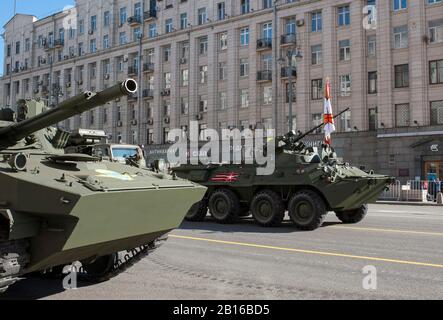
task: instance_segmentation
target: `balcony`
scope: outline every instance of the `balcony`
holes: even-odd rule
[[[297,72],[296,68],[292,67],[284,67],[282,68],[281,69],[281,78],[288,78],[290,74],[292,76],[290,77],[296,78],[297,76]]]
[[[147,22],[157,18],[157,11],[154,9],[144,12],[144,20],[147,21]]]
[[[268,81],[272,81],[272,70],[261,70],[263,71],[258,71],[257,76],[257,81],[262,82]]]
[[[257,51],[269,49],[273,48],[272,47],[272,38],[265,38],[257,40],[256,47],[257,47]]]
[[[64,40],[60,39],[57,40],[56,40],[52,43],[50,42],[46,42],[45,46],[44,44],[44,48],[47,52],[49,50],[62,48],[64,45]]]
[[[142,20],[140,16],[132,16],[128,18],[127,21],[130,26],[133,27],[140,25],[142,22]]]
[[[154,97],[154,91],[151,89],[144,89],[142,93],[143,98],[146,99],[153,99]]]
[[[138,67],[134,66],[129,66],[128,69],[128,76],[133,76],[138,75]]]
[[[150,73],[154,72],[154,63],[144,63],[143,66],[143,72]]]
[[[167,88],[168,89],[163,89],[161,92],[161,96],[170,96],[171,94],[171,90]]]
[[[280,42],[281,46],[296,45],[297,43],[297,39],[296,34],[286,34],[281,36],[281,40]]]

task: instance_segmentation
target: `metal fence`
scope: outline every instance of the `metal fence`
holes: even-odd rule
[[[390,201],[417,201],[422,202],[429,201],[433,202],[437,200],[438,193],[442,192],[443,186],[443,182],[425,181],[420,181],[412,180],[408,181],[405,185],[402,185],[400,181],[397,180],[389,186],[388,185],[388,190],[386,190],[380,195],[379,200]]]

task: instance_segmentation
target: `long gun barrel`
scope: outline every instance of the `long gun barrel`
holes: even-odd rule
[[[321,124],[315,127],[301,135],[296,137],[293,143],[295,143],[301,140],[310,134],[316,131],[321,128],[326,124],[324,123]],[[333,119],[337,118],[349,110],[351,109],[349,107],[338,114],[334,116],[333,115]]]
[[[0,130],[0,150],[13,146],[19,141],[33,133],[58,123],[71,117],[105,104],[108,102],[123,96],[132,94],[137,91],[138,85],[136,81],[132,79],[128,79],[119,84],[100,92],[95,93],[88,91],[73,97],[61,103],[57,107],[44,112],[34,117],[1,129]]]

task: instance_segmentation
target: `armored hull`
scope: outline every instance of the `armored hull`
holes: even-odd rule
[[[55,108],[47,110],[37,101],[23,102],[18,123],[0,119],[0,292],[4,291],[21,276],[35,271],[60,274],[64,266],[79,261],[83,265],[82,272],[91,281],[107,280],[125,270],[160,245],[169,231],[179,226],[191,205],[201,199],[206,191],[205,187],[163,173],[125,164],[105,161],[98,157],[82,154],[66,154],[64,150],[70,134],[51,126],[72,116],[90,110],[116,98],[136,91],[137,83],[131,79],[98,93],[86,92],[70,99]],[[26,117],[26,112],[40,110],[32,117]]]

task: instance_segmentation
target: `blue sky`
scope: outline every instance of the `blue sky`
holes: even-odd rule
[[[17,13],[32,14],[36,16],[37,18],[41,18],[56,12],[62,10],[65,6],[74,4],[74,0],[16,0],[17,4]],[[3,33],[3,27],[12,17],[14,13],[14,0],[0,0],[0,33]],[[3,74],[4,44],[3,39],[0,37],[0,75]]]

